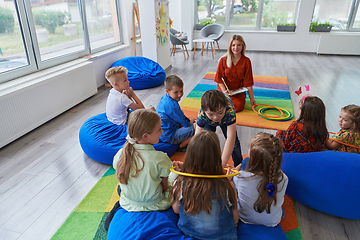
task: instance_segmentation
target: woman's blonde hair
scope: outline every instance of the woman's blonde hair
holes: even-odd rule
[[[129,117],[128,124],[128,132],[129,136],[139,142],[142,138],[145,133],[149,134],[153,132],[156,126],[160,120],[160,116],[154,111],[149,110],[145,109],[139,109],[132,112]],[[123,184],[127,184],[129,177],[131,167],[135,168],[135,172],[131,177],[137,177],[138,173],[142,170],[144,166],[144,162],[135,148],[133,144],[128,141],[126,141],[120,155],[119,161],[116,167],[116,176],[119,182]],[[140,160],[141,164],[138,164]]]
[[[232,43],[234,40],[238,40],[238,41],[242,42],[242,49],[241,54],[244,55],[245,55],[246,49],[246,44],[242,36],[238,35],[233,35],[231,39],[230,40],[228,47],[227,53],[224,55],[227,57],[226,61],[228,69],[229,68],[231,68],[234,55],[233,54],[231,50],[232,44]]]
[[[273,202],[276,206],[276,195],[278,191],[278,183],[283,180],[283,175],[280,169],[282,163],[283,155],[283,151],[280,139],[272,134],[260,132],[251,139],[250,146],[250,157],[247,171],[252,173],[256,175],[262,176],[262,178],[258,185],[257,189],[259,193],[259,196],[254,205],[254,210],[260,213],[266,210],[267,213],[270,213],[270,209]],[[273,197],[269,197],[267,185],[270,183],[275,186],[275,191]]]
[[[220,201],[221,199],[228,210],[229,210],[226,204],[228,198],[232,205],[231,210],[236,206],[236,193],[230,182],[227,178],[204,178],[194,177],[178,176],[175,182],[174,182],[172,190],[173,202],[177,200],[182,192],[183,198],[182,203],[184,210],[187,214],[194,215],[199,213],[203,209],[206,213],[210,213],[212,208],[212,201],[214,198],[213,192],[217,193],[215,199],[219,200],[219,206],[221,206]],[[184,163],[181,172],[209,175],[223,175],[224,173],[221,160],[221,152],[219,140],[215,132],[204,130],[194,136],[190,141],[186,151]]]

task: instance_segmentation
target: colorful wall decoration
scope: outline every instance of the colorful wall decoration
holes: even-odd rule
[[[164,45],[169,42],[169,10],[168,6],[165,6],[164,7],[164,3],[159,1],[156,5],[156,34],[157,40],[160,45]],[[165,5],[169,4],[165,3]]]

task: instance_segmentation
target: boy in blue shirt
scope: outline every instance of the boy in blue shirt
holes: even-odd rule
[[[194,134],[195,130],[195,119],[190,119],[185,116],[178,103],[183,95],[183,82],[177,75],[171,75],[165,78],[165,90],[166,94],[162,97],[157,107],[156,111],[160,115],[161,119],[161,126],[163,133],[160,138],[160,141],[171,144],[180,144],[180,148],[186,146]]]

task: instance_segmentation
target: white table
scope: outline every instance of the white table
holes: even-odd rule
[[[215,48],[215,41],[212,39],[207,38],[203,38],[201,39],[194,39],[193,42],[195,43],[194,48],[193,59],[194,59],[196,48],[196,46],[198,42],[202,43],[201,55],[203,55],[203,50],[206,43],[210,43],[211,46],[212,56],[214,60]]]

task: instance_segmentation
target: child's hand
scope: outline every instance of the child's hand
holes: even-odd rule
[[[190,120],[190,122],[189,126],[193,124],[193,122],[194,124],[196,120],[192,118],[188,119]]]
[[[231,166],[229,165],[227,165],[227,170],[226,175],[228,175],[232,174],[232,173],[231,169],[235,169]],[[231,177],[227,177],[230,182],[232,181],[233,177],[232,175]]]
[[[174,167],[175,165],[175,170],[177,171],[181,171],[181,170],[183,166],[183,162],[179,161],[174,161],[173,164]]]
[[[155,106],[154,108],[151,104],[147,109],[149,110],[156,111]]]
[[[134,93],[133,89],[134,88],[130,87],[125,91],[127,92],[127,96],[130,97],[132,97]]]

